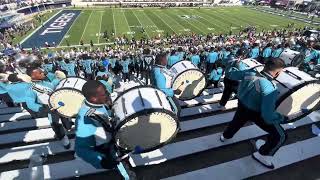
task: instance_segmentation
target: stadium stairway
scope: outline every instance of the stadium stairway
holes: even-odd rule
[[[311,126],[320,121],[320,111],[316,111],[294,123],[283,125],[288,134],[289,139],[276,155],[275,169],[271,170],[264,167],[252,159],[251,155],[254,150],[251,142],[259,138],[264,138],[266,133],[250,122],[238,132],[233,139],[221,144],[219,140],[220,134],[234,115],[237,104],[237,99],[232,99],[228,102],[225,110],[217,110],[217,102],[221,99],[223,84],[218,88],[208,88],[197,98],[187,101],[180,101],[182,108],[181,129],[176,138],[166,146],[151,152],[130,156],[129,162],[138,179],[168,179],[172,180],[199,179],[203,180],[207,179],[224,180],[242,179],[247,178],[262,179],[267,175],[277,177],[285,172],[284,168],[289,168],[293,165],[320,157],[320,137],[311,132]],[[74,129],[68,134],[71,139],[72,145],[71,150],[65,150],[55,138],[47,118],[32,119],[28,113],[20,108],[9,108],[1,103],[0,112],[0,179],[67,179],[77,177],[88,179],[105,177],[109,179],[121,179],[120,175],[114,170],[108,171],[95,169],[89,164],[74,156]],[[40,156],[43,157],[39,164],[30,165],[30,160]],[[103,129],[98,129],[99,133],[103,133]]]

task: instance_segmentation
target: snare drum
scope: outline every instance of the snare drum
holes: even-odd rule
[[[68,78],[61,80],[57,86],[55,90],[51,95],[49,99],[49,104],[50,108],[56,109],[58,113],[62,116],[69,118],[71,117],[75,117],[78,113],[85,98],[82,94],[82,88],[83,86],[87,81],[84,79],[76,77],[68,77]]]
[[[178,131],[179,127],[178,119],[177,115],[173,112],[171,103],[163,92],[152,87],[146,86],[137,86],[125,91],[115,99],[114,104],[112,108],[114,112],[116,124],[115,127],[116,132],[114,136],[117,146],[125,150],[132,151],[138,146],[143,149],[144,152],[150,151],[159,148],[174,138]]]
[[[206,80],[205,76],[192,62],[188,61],[180,61],[176,63],[170,68],[170,69],[173,79],[171,83],[171,87],[175,90],[175,89],[179,89],[183,92],[179,95],[175,95],[178,99],[183,100],[188,100],[192,99],[197,96],[200,95],[205,88],[206,86]]]
[[[304,55],[297,51],[294,51],[290,49],[286,49],[281,53],[279,58],[283,60],[287,66],[291,66],[296,67],[300,66],[304,61]]]
[[[263,70],[264,66],[264,65],[259,62],[258,61],[254,59],[249,58],[247,59],[241,60],[241,62],[247,66],[247,69],[255,68],[258,72],[261,72]]]
[[[273,81],[277,85],[279,93],[276,108],[277,112],[288,117],[290,121],[295,121],[312,112],[316,108],[320,105],[320,81],[314,78],[308,74],[304,72],[299,70],[295,67],[288,67]]]

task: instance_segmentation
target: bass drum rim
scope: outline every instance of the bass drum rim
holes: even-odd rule
[[[53,108],[51,102],[51,98],[54,93],[59,91],[62,90],[72,90],[80,93],[81,94],[83,93],[79,90],[74,88],[67,87],[63,87],[65,88],[61,88],[56,91],[55,91],[50,95],[49,100],[49,104],[48,104],[50,109]],[[62,114],[58,111],[56,111],[59,115],[65,118],[71,118],[76,116],[70,116],[72,117],[66,116]]]
[[[130,88],[123,91],[117,96],[113,102],[116,102],[119,98],[120,97],[127,93],[128,92],[132,90],[134,90],[140,88],[151,88],[156,89],[162,92],[161,90],[157,88],[152,85],[137,85],[139,86],[135,86]]]
[[[301,54],[299,54],[293,58],[293,59],[290,64],[290,66],[297,67],[299,67],[302,63],[303,65],[304,55],[300,53]],[[301,59],[301,61],[299,62],[295,62],[299,59]]]
[[[157,112],[165,113],[169,115],[173,118],[177,125],[177,127],[175,131],[171,137],[165,142],[161,143],[158,145],[151,148],[146,149],[142,149],[144,150],[138,153],[144,153],[152,151],[160,148],[164,146],[173,140],[176,136],[180,129],[180,124],[179,119],[175,113],[165,109],[155,108],[153,109],[146,109],[142,111],[140,111],[127,117],[116,126],[115,131],[114,138],[115,142],[117,141],[116,137],[120,128],[125,124],[130,121],[130,120],[146,114],[149,114]],[[131,151],[133,150],[127,149],[126,149],[118,144],[116,143],[116,146],[120,148],[122,150],[126,152]]]
[[[200,72],[203,76],[205,81],[205,85],[203,89],[201,91],[200,90],[198,94],[189,98],[181,99],[177,97],[174,95],[177,99],[184,101],[190,100],[194,99],[194,98],[199,96],[205,89],[206,86],[207,88],[207,80],[205,74],[198,69],[194,68],[190,69],[188,69],[181,72],[173,79],[171,84],[171,88],[173,88],[173,85],[176,79],[184,73],[190,71],[195,71],[193,70]]]
[[[301,84],[297,86],[296,86],[292,89],[291,89],[280,97],[277,101],[276,104],[276,108],[274,109],[278,110],[277,109],[284,100],[299,89],[307,85],[315,83],[320,84],[320,80],[311,80],[313,81],[308,81]],[[288,121],[282,123],[282,124],[286,124],[292,122],[294,122],[308,115],[317,109],[320,108],[320,100],[314,107],[307,112],[302,115]],[[281,86],[283,86],[282,84]]]

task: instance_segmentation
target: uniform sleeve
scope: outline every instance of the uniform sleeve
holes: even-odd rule
[[[37,103],[37,97],[36,93],[35,93],[32,91],[27,91],[25,95],[25,99],[24,101],[29,109],[30,109],[35,112],[39,112],[40,108],[44,105]]]
[[[315,53],[313,52],[311,53],[310,54],[310,55],[305,58],[304,61],[305,63],[309,63],[311,60],[315,58]]]
[[[269,81],[265,79],[263,79],[259,81],[261,93],[261,113],[262,117],[267,124],[272,124],[279,123],[285,120],[284,119],[284,118],[280,113],[276,112],[276,102],[278,93],[276,89],[274,88],[272,83]]]
[[[102,169],[101,162],[101,161],[104,157],[104,155],[95,150],[96,143],[95,138],[95,134],[96,128],[93,124],[89,123],[92,121],[89,117],[85,116],[84,117],[78,116],[76,120],[76,132],[75,147],[75,151],[77,155],[85,161],[89,163],[93,166],[98,169]]]
[[[166,80],[164,76],[160,71],[160,69],[154,69],[154,74],[155,84],[157,88],[158,88],[166,94],[167,96],[172,97],[174,96],[174,93],[172,88],[166,88]]]

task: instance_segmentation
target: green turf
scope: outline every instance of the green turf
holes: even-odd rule
[[[188,34],[193,33],[202,34],[213,33],[218,34],[231,32],[236,33],[245,26],[252,25],[257,27],[258,31],[282,28],[293,22],[295,23],[295,27],[302,27],[308,24],[283,17],[269,14],[244,7],[219,7],[215,8],[178,8],[162,9],[156,8],[130,9],[110,8],[82,9],[82,13],[78,17],[71,27],[59,46],[66,46],[68,41],[70,45],[79,45],[80,40],[83,40],[85,44],[89,44],[92,39],[94,44],[99,44],[109,42],[113,42],[114,38],[124,36],[131,38],[132,37],[139,39],[143,37],[148,38],[158,36],[164,37],[170,34]],[[109,41],[103,38],[103,32],[108,32]],[[184,16],[194,17],[187,19],[182,17]],[[115,32],[115,37],[111,35]]]

